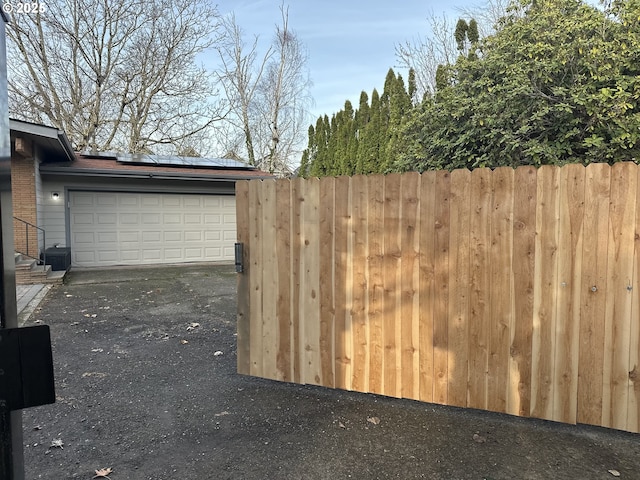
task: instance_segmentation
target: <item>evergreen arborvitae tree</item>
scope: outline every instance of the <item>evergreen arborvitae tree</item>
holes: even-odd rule
[[[469,29],[467,22],[463,19],[459,19],[456,25],[454,35],[458,50],[463,54],[465,50],[465,45],[467,37],[467,33]]]
[[[350,101],[346,101],[343,109],[332,116],[330,122],[326,115],[318,119],[315,129],[309,129],[309,145],[303,154],[301,171],[306,175],[348,175],[386,172],[396,160],[400,133],[407,116],[413,107],[412,95],[415,95],[415,74],[410,74],[409,88],[411,93],[407,91],[402,76],[396,75],[391,68],[387,73],[382,97],[378,94],[377,89],[373,91],[369,106],[367,93],[361,92],[358,110],[354,110]]]
[[[378,172],[378,161],[380,149],[381,113],[380,106],[380,97],[376,89],[372,91],[369,120],[363,130],[361,139],[359,143],[358,158],[359,156],[359,172],[364,174]]]
[[[366,159],[365,131],[371,119],[371,110],[368,101],[368,96],[366,92],[362,91],[360,97],[358,110],[356,111],[355,118],[355,133],[357,141],[355,153],[355,173],[361,174],[366,173],[365,169]]]
[[[410,100],[412,104],[416,104],[417,102],[416,96],[417,94],[416,71],[412,68],[409,70],[408,83],[408,93]]]

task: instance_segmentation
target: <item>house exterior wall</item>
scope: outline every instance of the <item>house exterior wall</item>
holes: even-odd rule
[[[37,161],[34,156],[22,157],[14,153],[11,159],[11,174],[13,209],[13,216],[38,227],[37,188],[38,181],[37,168]],[[37,229],[29,227],[22,222],[14,220],[14,242],[16,251],[36,257],[40,254],[40,244],[41,239]]]
[[[42,215],[41,227],[45,230],[46,236],[46,249],[55,245],[62,247],[67,247],[66,226],[65,218],[66,212],[66,204],[67,200],[64,182],[56,182],[42,181],[40,204]],[[59,194],[58,200],[54,200],[51,195],[55,192]]]

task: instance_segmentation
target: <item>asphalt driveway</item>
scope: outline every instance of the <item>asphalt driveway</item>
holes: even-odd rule
[[[217,479],[373,479],[378,478],[481,479],[640,479],[640,435],[586,426],[571,426],[381,397],[287,384],[235,374],[235,343],[236,277],[232,266],[195,265],[186,267],[111,269],[70,272],[65,285],[53,288],[25,324],[44,323],[51,325],[58,403],[23,411],[26,479],[91,479],[99,469],[111,468],[110,480]]]

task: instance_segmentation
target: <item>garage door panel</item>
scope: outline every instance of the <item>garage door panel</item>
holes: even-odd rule
[[[117,223],[117,215],[115,214],[98,214],[95,216],[97,220],[95,220],[98,225],[116,225]]]
[[[81,207],[85,206],[89,207],[93,207],[94,203],[96,199],[95,195],[88,193],[76,193],[72,198],[72,205],[76,207]]]
[[[88,264],[86,265],[95,264],[97,261],[93,251],[80,251],[75,254],[76,261],[80,264]]]
[[[203,248],[185,248],[185,260],[189,261],[193,261],[198,260],[198,259],[203,257]]]
[[[180,207],[181,205],[181,200],[180,196],[176,195],[170,195],[168,196],[163,196],[162,199],[162,205],[169,208],[174,207]]]
[[[140,240],[140,236],[141,238],[140,232],[136,231],[121,231],[119,237],[121,242],[129,242],[138,243]],[[112,235],[116,238],[118,237],[117,232],[114,232],[110,234]]]
[[[141,205],[144,207],[157,207],[161,205],[162,205],[161,199],[159,195],[149,194],[147,194],[142,197],[141,201]]]
[[[183,249],[181,248],[165,248],[164,251],[165,260],[169,261],[178,262],[183,260]]]
[[[222,236],[222,232],[221,232],[217,230],[209,230],[205,232],[205,240],[209,242],[216,242],[221,240]]]
[[[142,218],[142,223],[145,225],[159,225],[162,223],[161,218],[161,214],[151,213],[145,213]]]
[[[165,242],[181,242],[182,240],[182,232],[178,231],[166,231],[164,232],[163,233]]]
[[[117,205],[117,197],[113,194],[98,194],[100,195],[96,195],[95,201],[90,203],[95,203],[96,205],[103,206],[113,206]]]
[[[140,199],[138,194],[118,194],[118,204],[122,207],[137,207],[140,203]]]
[[[162,232],[158,231],[143,231],[142,234],[142,242],[145,243],[157,242],[161,242],[162,238]]]
[[[202,205],[202,198],[198,196],[192,196],[188,197],[184,197],[184,206],[187,207],[193,207],[200,208]]]
[[[204,206],[210,208],[220,208],[221,204],[221,198],[219,197],[205,197],[204,202]]]
[[[114,249],[115,250],[100,250],[98,251],[97,260],[100,262],[108,262],[117,261],[118,257],[119,257],[118,252],[118,251]]]
[[[184,238],[185,238],[185,242],[203,242],[204,232],[200,231],[185,231]]]
[[[98,231],[95,235],[96,240],[95,241],[100,244],[106,244],[111,243],[115,245],[118,241],[118,232],[114,231]]]
[[[235,237],[235,201],[232,197],[209,195],[91,192],[76,192],[70,191],[70,209],[72,248],[72,265],[79,266],[120,265],[166,263],[176,263],[190,261],[233,261]]]
[[[91,213],[79,213],[77,214],[73,214],[72,216],[72,220],[75,224],[80,225],[93,225],[95,221],[94,219],[94,215]]]
[[[142,252],[142,260],[145,261],[156,261],[157,263],[161,263],[157,261],[162,260],[161,249],[157,248],[159,249],[144,249]]]
[[[140,219],[138,214],[136,213],[122,213],[120,214],[119,215],[119,224],[124,225],[136,225],[140,224]]]
[[[182,216],[179,214],[164,214],[163,217],[163,221],[164,225],[169,224],[173,225],[182,223]]]
[[[138,249],[121,249],[120,252],[121,259],[126,262],[139,262],[140,260],[140,253]]]

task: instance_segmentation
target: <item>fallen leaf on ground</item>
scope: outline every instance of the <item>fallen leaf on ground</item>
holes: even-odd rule
[[[339,422],[339,427],[345,429],[346,429],[346,426],[341,422]]]
[[[179,342],[183,345],[185,345],[189,343],[188,341],[183,339],[184,340],[182,340]]]
[[[620,477],[620,475],[621,475],[619,471],[612,469],[608,470],[608,471],[612,476],[616,477]]]
[[[98,469],[100,470],[95,470],[96,475],[92,478],[108,478],[108,475],[112,473],[113,471],[111,467],[107,467],[109,468]]]
[[[200,324],[195,322],[193,322],[187,327],[187,331],[193,330],[194,329],[200,327]]]
[[[219,356],[223,355],[223,352],[221,351],[216,351],[215,353],[214,351],[214,356]]]
[[[473,436],[473,440],[478,443],[484,443],[486,442],[486,438],[476,433]]]
[[[58,448],[63,449],[64,444],[62,440],[60,439],[54,439],[56,440],[52,440],[50,447],[51,448]]]
[[[372,424],[377,425],[380,423],[380,419],[377,417],[367,417],[367,421]]]

